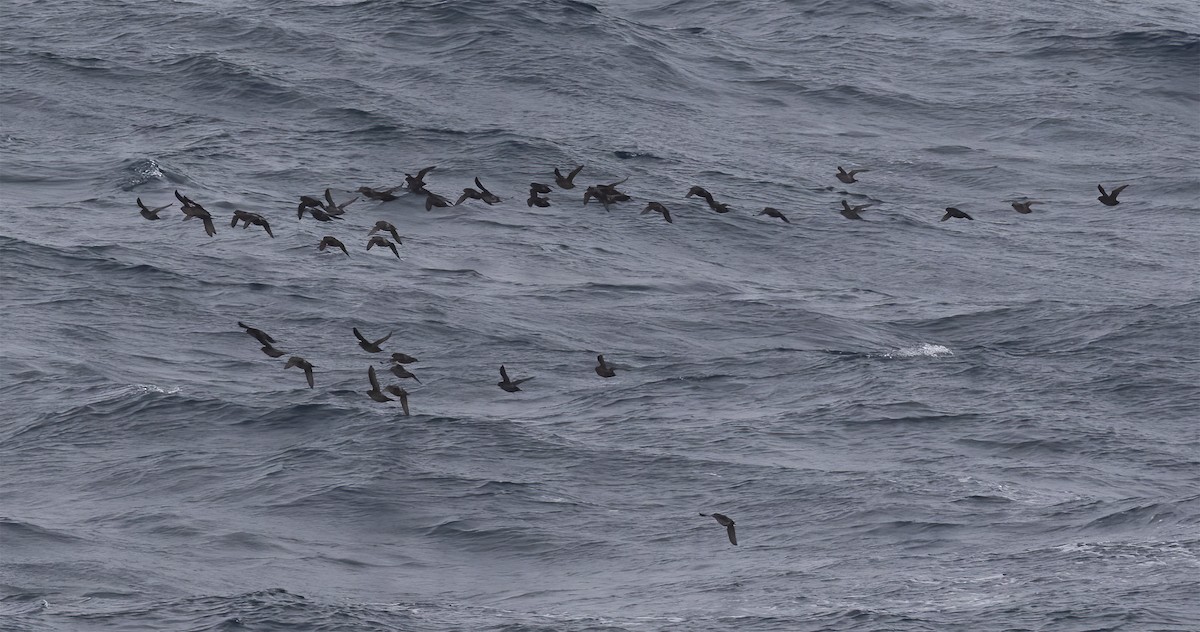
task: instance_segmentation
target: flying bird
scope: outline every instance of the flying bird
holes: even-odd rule
[[[395,242],[402,245],[401,237],[393,224],[384,220],[379,220],[374,225],[372,229],[368,232],[368,236],[373,235],[380,231],[385,231],[390,233],[395,240]]]
[[[230,226],[235,227],[239,221],[244,222],[243,228],[245,229],[250,225],[257,225],[263,227],[265,231],[270,237],[275,238],[271,230],[268,220],[260,214],[235,209]]]
[[[410,416],[410,411],[408,401],[408,392],[404,389],[396,385],[390,385],[382,389],[386,392],[397,396],[401,404],[403,412],[405,416]]]
[[[332,236],[327,235],[323,237],[318,246],[318,251],[324,251],[330,247],[340,248],[348,257],[349,254],[343,242]]]
[[[290,368],[297,367],[301,368],[305,374],[307,382],[310,388],[314,388],[313,366],[310,362],[299,356],[291,356],[285,364],[285,370]]]
[[[414,357],[400,352],[391,353],[391,359],[393,363],[400,364],[416,363],[419,360]]]
[[[181,202],[181,210],[184,215],[183,222],[195,217],[201,219],[205,230],[208,236],[214,236],[216,232],[212,217],[210,213],[200,205],[196,203],[189,198],[180,194],[176,189],[175,194],[176,198]]]
[[[606,378],[614,377],[616,373],[614,369],[609,365],[606,362],[602,354],[597,356],[598,365],[594,369],[599,376]]]
[[[1011,204],[1013,209],[1017,212],[1023,214],[1028,214],[1032,212],[1031,206],[1035,204],[1042,204],[1042,202],[1034,201],[1025,201],[1023,202],[1012,202]]]
[[[366,351],[373,353],[381,352],[382,350],[379,345],[388,340],[394,332],[389,332],[389,334],[373,342],[366,339],[356,328],[351,328],[355,336],[359,341],[359,346]]]
[[[762,211],[755,215],[757,216],[766,215],[769,217],[780,219],[787,223],[790,223],[786,216],[779,210],[771,207],[765,207]]]
[[[274,338],[262,330],[248,326],[238,320],[237,325],[245,330],[245,333],[255,338],[260,344],[267,345],[277,342]]]
[[[147,208],[143,203],[141,199],[137,197],[137,204],[140,209],[139,214],[147,220],[160,220],[158,213],[172,206],[170,203],[153,209]]]
[[[273,358],[277,358],[285,354],[285,352],[278,349],[273,346],[269,343],[264,343],[260,350],[268,356]]]
[[[851,207],[846,200],[842,200],[841,203],[843,208],[840,210],[840,214],[847,219],[858,220],[864,219],[858,214],[862,211],[874,205],[872,204],[859,205]]]
[[[422,383],[417,376],[408,370],[402,364],[393,364],[390,369],[393,374],[402,379],[413,379],[419,383]]]
[[[367,245],[368,252],[372,247],[377,245],[383,247],[390,248],[397,258],[400,258],[395,244],[386,238],[380,235],[372,236]]]
[[[649,202],[640,214],[645,214],[653,212],[661,214],[664,219],[669,223],[673,223],[673,220],[667,208],[659,202]]]
[[[384,395],[381,389],[374,366],[370,366],[368,370],[368,376],[372,388],[366,392],[370,398],[377,402],[387,402],[392,400]]]
[[[842,166],[837,166],[838,172],[836,176],[842,183],[853,183],[857,182],[854,176],[859,173],[870,171],[866,169],[851,170],[848,173]]]
[[[511,380],[508,376],[504,365],[501,365],[500,369],[501,381],[497,383],[499,387],[507,392],[516,392],[521,390],[518,385],[533,379],[533,377],[522,378],[517,380]]]
[[[580,165],[571,171],[564,177],[557,167],[554,170],[554,175],[556,183],[561,189],[572,189],[575,185],[573,181],[582,169],[584,165]],[[544,191],[547,193],[550,191]]]
[[[386,202],[395,200],[397,197],[393,192],[403,187],[401,185],[384,190],[377,190],[365,186],[361,186],[356,191],[369,199]]]
[[[1118,194],[1130,185],[1126,184],[1117,187],[1110,192],[1106,192],[1103,185],[1097,185],[1101,195],[1097,199],[1107,206],[1115,206],[1119,204],[1117,198]]]
[[[728,537],[731,543],[736,546],[737,542],[735,531],[735,521],[722,514],[718,513],[708,514],[700,513],[699,516],[712,517],[722,526],[726,527]]]
[[[436,168],[436,166],[431,166],[423,169],[415,176],[406,173],[406,182],[405,186],[413,193],[426,193],[424,178],[428,173]]]
[[[973,221],[973,218],[968,214],[954,207],[947,207],[945,210],[945,214],[940,221],[945,221],[951,218],[955,218],[971,220]]]

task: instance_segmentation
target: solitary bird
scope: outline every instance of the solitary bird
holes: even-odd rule
[[[724,515],[719,513],[708,514],[700,513],[699,516],[712,517],[722,526],[726,527],[728,537],[731,543],[736,546],[737,542],[735,531],[735,521]]]
[[[356,328],[351,328],[355,336],[359,341],[359,346],[366,351],[373,353],[381,352],[382,350],[379,345],[388,340],[394,332],[389,332],[389,334],[373,342],[366,339]]]
[[[189,198],[180,194],[176,189],[175,194],[176,198],[181,202],[181,210],[184,215],[183,222],[195,217],[201,219],[205,229],[207,236],[214,236],[216,232],[212,217],[210,213],[200,205],[196,203]]]
[[[951,218],[955,218],[971,220],[973,221],[973,218],[968,214],[954,207],[947,207],[945,210],[945,214],[940,221],[945,221]]]
[[[250,225],[257,225],[263,227],[266,233],[273,238],[274,236],[267,219],[259,214],[236,209],[235,208],[230,227],[235,227],[239,221],[244,222],[243,228],[245,229]]]
[[[406,181],[405,186],[413,193],[426,193],[424,178],[428,173],[436,168],[436,166],[431,166],[423,169],[415,176],[405,173]]]
[[[565,176],[560,172],[558,168],[553,169],[556,183],[561,189],[572,189],[575,185],[573,180],[583,168],[582,164],[571,171]]]
[[[667,208],[659,202],[649,202],[640,214],[646,214],[652,212],[660,213],[668,223],[674,223]]]
[[[1110,192],[1106,192],[1103,185],[1097,185],[1101,195],[1097,199],[1107,206],[1115,206],[1119,204],[1117,197],[1128,185],[1127,183],[1126,185],[1122,185],[1114,189]]]
[[[290,368],[297,367],[301,368],[305,374],[307,382],[310,388],[314,388],[313,366],[310,362],[299,356],[291,356],[285,364],[285,370]]]
[[[395,226],[389,222],[383,220],[379,220],[374,225],[372,229],[368,232],[368,236],[374,235],[380,231],[386,231],[390,233],[395,240],[395,242],[402,245],[401,238]]]
[[[391,359],[393,363],[400,364],[416,363],[419,360],[414,357],[400,352],[391,353]]]
[[[1011,205],[1016,212],[1023,214],[1028,214],[1032,212],[1031,206],[1034,204],[1042,204],[1041,202],[1033,201],[1026,201],[1022,202],[1012,202]]]
[[[377,402],[387,402],[392,400],[384,395],[377,377],[374,366],[370,366],[368,370],[368,376],[372,388],[366,392],[371,399]]]
[[[285,352],[276,348],[272,345],[268,343],[264,343],[260,350],[268,356],[273,358],[277,358],[285,354]]]
[[[386,238],[380,235],[376,235],[370,239],[367,245],[368,252],[372,247],[377,245],[383,247],[390,248],[397,258],[400,258],[395,244]]]
[[[356,191],[369,199],[386,202],[395,200],[398,197],[392,193],[403,186],[398,186],[382,190],[373,189],[365,186],[361,186]]]
[[[692,186],[686,194],[685,197],[689,197],[698,196],[710,202],[713,200],[712,194],[702,187],[698,186]]]
[[[349,254],[343,242],[332,236],[327,235],[323,237],[318,246],[318,251],[324,251],[330,247],[340,248],[348,257]]]
[[[140,215],[148,220],[160,220],[158,213],[165,209],[169,208],[173,204],[168,204],[152,209],[146,207],[143,203],[140,198],[137,198],[137,204],[140,209]]]
[[[765,207],[762,211],[755,215],[757,216],[766,215],[769,217],[780,219],[787,223],[790,223],[786,216],[779,210],[771,207]]]
[[[859,173],[870,171],[865,169],[852,170],[848,172],[842,167],[838,166],[838,172],[836,176],[842,183],[853,183],[857,182],[854,176]]]
[[[382,389],[386,392],[397,396],[401,404],[405,416],[410,416],[410,413],[408,401],[408,394],[406,390],[396,385],[390,385]]]
[[[393,374],[402,379],[413,379],[420,383],[421,383],[418,377],[408,370],[401,364],[394,364],[390,369]]]
[[[848,219],[856,220],[860,220],[864,219],[858,214],[862,211],[874,205],[872,204],[859,205],[851,207],[846,200],[841,200],[842,208],[840,214]]]
[[[251,327],[239,321],[238,320],[237,325],[245,330],[245,333],[253,337],[263,345],[268,345],[277,341],[264,331],[256,328]]]
[[[602,354],[597,356],[598,365],[594,369],[598,375],[605,378],[614,377],[616,373],[614,369],[609,365],[606,362]]]
[[[533,379],[533,377],[522,378],[517,380],[510,380],[503,364],[500,369],[501,381],[497,383],[499,387],[507,392],[516,392],[521,390],[518,385]]]

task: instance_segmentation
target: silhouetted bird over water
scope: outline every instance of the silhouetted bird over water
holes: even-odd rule
[[[647,214],[653,212],[661,214],[664,219],[669,223],[673,223],[673,220],[667,208],[659,202],[649,202],[640,214]]]
[[[269,343],[264,343],[260,350],[265,354],[273,358],[277,358],[285,354],[285,352],[276,348]]]
[[[780,219],[787,223],[791,222],[780,210],[770,207],[766,207],[755,216],[765,215],[769,217]]]
[[[836,175],[839,180],[844,183],[854,183],[858,181],[854,177],[856,174],[870,171],[865,169],[852,170],[848,172],[842,167],[838,166],[838,172]]]
[[[708,514],[700,513],[699,516],[709,517],[713,517],[721,526],[725,526],[727,531],[727,535],[730,541],[734,545],[738,545],[735,530],[735,521],[722,514],[718,513]]]
[[[260,214],[235,209],[230,227],[235,227],[239,221],[244,222],[243,229],[247,228],[251,224],[263,227],[265,231],[270,237],[274,237],[273,233],[270,228],[268,220]]]
[[[302,369],[305,374],[307,382],[310,388],[314,388],[313,365],[303,358],[299,356],[291,356],[285,364],[285,370],[290,368],[297,367]]]
[[[181,210],[184,215],[183,222],[195,217],[201,219],[207,235],[211,237],[215,235],[216,231],[211,214],[199,204],[184,196],[176,190],[175,193],[176,198],[181,202]]]
[[[370,366],[368,370],[368,375],[371,386],[370,390],[366,392],[371,399],[377,402],[388,402],[392,400],[384,395],[380,386],[374,366]]]
[[[1101,195],[1097,199],[1107,206],[1115,206],[1119,204],[1117,197],[1120,193],[1122,191],[1130,185],[1126,184],[1117,187],[1110,192],[1106,192],[1103,185],[1097,185]]]
[[[356,191],[369,199],[386,202],[395,200],[398,197],[393,192],[404,187],[400,186],[393,187],[385,190],[377,190],[365,186],[361,186]]]
[[[277,342],[276,340],[264,331],[244,324],[238,320],[237,325],[245,330],[245,333],[255,338],[261,345],[266,345]]]
[[[390,248],[398,260],[400,257],[395,244],[386,238],[380,235],[375,235],[369,240],[366,249],[369,251],[372,247],[377,245],[383,247]]]
[[[1042,204],[1041,202],[1033,201],[1025,201],[1023,202],[1012,202],[1011,204],[1013,209],[1017,212],[1023,214],[1028,214],[1032,212],[1031,206],[1035,204]]]
[[[366,339],[356,328],[352,328],[353,333],[359,341],[359,346],[366,351],[373,353],[381,352],[382,350],[379,345],[387,341],[394,332],[389,332],[389,334],[373,342]]]
[[[859,205],[851,207],[847,201],[842,200],[842,210],[840,211],[841,215],[848,219],[859,220],[864,219],[858,214],[862,211],[874,205],[872,204]]]
[[[947,207],[945,210],[945,214],[940,221],[944,221],[953,218],[972,220],[974,219],[968,214],[954,207]]]
[[[343,242],[332,236],[327,235],[323,237],[318,246],[318,251],[324,251],[330,247],[340,248],[348,257],[349,254]]]
[[[380,231],[385,231],[389,232],[398,244],[402,244],[401,237],[393,224],[384,220],[378,220],[367,234],[369,236],[373,235]]]
[[[147,208],[143,203],[140,198],[137,198],[137,204],[140,209],[140,215],[148,220],[160,220],[160,218],[157,214],[173,205],[171,203],[152,209]]]
[[[601,354],[597,356],[598,365],[594,369],[599,376],[606,378],[614,377],[616,373],[612,367],[606,363],[604,356]]]
[[[582,164],[571,171],[565,176],[562,175],[558,168],[554,168],[554,175],[556,183],[561,189],[572,189],[575,185],[573,181],[582,169]]]
[[[406,188],[413,193],[426,193],[424,177],[430,172],[436,168],[436,166],[431,166],[423,169],[415,176],[406,173]]]
[[[534,378],[532,377],[523,378],[515,380],[510,380],[504,365],[501,365],[500,370],[501,380],[498,384],[498,386],[507,392],[516,392],[522,390],[517,386]]]

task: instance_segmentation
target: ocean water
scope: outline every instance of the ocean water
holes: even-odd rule
[[[527,631],[756,630],[1200,630],[1200,12],[1192,2],[770,1],[164,2],[7,0],[0,7],[0,314],[0,630],[456,630]],[[341,223],[295,219],[298,196],[395,185],[430,164],[429,189],[453,198],[477,176],[504,201],[425,210],[421,195],[351,203]],[[353,328],[420,359],[406,381],[412,415],[367,398],[366,367],[387,365],[355,344]],[[152,223],[135,206],[172,204],[175,189],[205,205],[217,220],[213,238],[172,206]],[[548,209],[526,206],[528,183],[582,163],[575,190],[552,190]],[[364,247],[375,220],[394,222],[404,237],[399,254]],[[630,202],[582,205],[584,186],[621,180]],[[275,236],[228,226],[235,207],[268,216]],[[269,359],[237,321],[269,331],[289,355]],[[733,209],[718,215],[684,192],[701,184]],[[283,363],[293,353],[314,363],[316,389]],[[497,389],[498,365],[530,381],[516,394]],[[1129,185],[1114,208],[1098,203],[1096,185]],[[737,521],[738,547],[718,523],[697,513],[722,512]],[[838,215],[841,201],[874,205],[855,223]],[[325,234],[340,237],[352,256],[316,250]],[[675,222],[639,212],[649,200],[667,204]],[[834,179],[835,166],[868,169],[851,185]],[[592,372],[599,352],[618,367],[610,380]],[[1044,202],[1023,216],[1008,206],[1020,198]],[[768,205],[784,211],[791,223],[755,214]],[[975,218],[940,222],[947,205]]]

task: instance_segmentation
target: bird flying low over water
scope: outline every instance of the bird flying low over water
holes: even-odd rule
[[[842,166],[837,166],[838,171],[836,175],[839,180],[844,183],[853,183],[857,182],[854,176],[859,173],[870,171],[866,169],[851,170],[848,173]]]
[[[382,390],[387,393],[397,396],[401,404],[403,412],[405,416],[410,416],[410,412],[408,400],[408,392],[400,386],[394,385],[389,385]]]
[[[442,196],[426,190],[425,210],[429,211],[434,207],[444,208],[454,205],[448,199]]]
[[[406,364],[418,362],[418,359],[412,356],[399,352],[391,353],[391,362],[398,364]]]
[[[359,346],[367,352],[376,353],[382,351],[379,345],[388,340],[394,332],[390,332],[385,336],[373,342],[366,339],[356,328],[352,328],[353,333],[359,341]]]
[[[291,356],[287,361],[284,368],[287,369],[295,367],[301,368],[305,374],[307,382],[310,388],[314,388],[313,366],[310,362],[299,356]]]
[[[1097,199],[1107,206],[1115,206],[1119,204],[1117,197],[1120,193],[1122,191],[1130,185],[1126,184],[1117,187],[1110,192],[1106,192],[1103,185],[1097,185],[1101,195]]]
[[[659,202],[649,202],[640,214],[645,214],[653,212],[661,214],[664,219],[669,223],[673,223],[673,220],[667,208]]]
[[[405,173],[406,182],[405,186],[410,191],[414,193],[426,193],[424,178],[428,173],[436,169],[436,166],[431,166],[420,170],[416,176]]]
[[[235,227],[239,221],[244,222],[243,229],[247,228],[251,224],[263,227],[265,231],[270,237],[275,238],[271,230],[268,220],[259,214],[241,210],[235,209],[230,226]]]
[[[391,366],[390,370],[393,374],[402,379],[413,379],[419,383],[421,382],[417,376],[404,367],[403,364],[396,363]]]
[[[844,200],[841,201],[842,207],[840,214],[848,219],[859,220],[864,219],[858,214],[862,211],[874,205],[873,204],[869,204],[854,206],[850,206],[848,202]]]
[[[550,200],[547,198],[541,197],[535,192],[531,190],[530,196],[527,199],[527,206],[532,207],[536,206],[540,208],[545,208],[550,206]]]
[[[510,380],[504,365],[500,365],[501,382],[498,382],[498,386],[507,392],[516,392],[521,390],[518,385],[533,379],[533,377],[522,378],[515,380]]]
[[[208,236],[214,236],[216,232],[212,217],[210,213],[200,205],[189,198],[180,194],[176,189],[175,194],[176,198],[181,202],[181,210],[184,215],[183,222],[195,217],[201,219],[205,230]]]
[[[400,257],[395,244],[386,238],[380,235],[377,235],[370,238],[366,249],[369,251],[372,247],[377,245],[383,247],[390,248],[398,260]]]
[[[340,248],[348,257],[349,254],[343,242],[332,236],[327,235],[323,237],[318,246],[318,251],[324,251],[328,248],[333,247]]]
[[[532,182],[530,185],[531,190],[531,194],[548,194],[551,192],[551,188],[547,185],[542,183]]]
[[[1025,201],[1023,202],[1012,202],[1011,204],[1013,209],[1017,212],[1023,214],[1028,214],[1032,212],[1031,206],[1035,204],[1042,204],[1041,202],[1033,201]]]
[[[143,203],[141,199],[137,198],[137,204],[140,209],[139,214],[147,220],[160,220],[158,213],[172,206],[170,203],[153,209],[147,208]]]
[[[398,244],[402,244],[401,237],[393,224],[384,220],[378,220],[368,233],[368,236],[374,235],[380,231],[384,231],[389,232]]]
[[[735,531],[735,521],[724,515],[719,513],[708,514],[700,513],[699,516],[709,517],[713,517],[721,526],[725,526],[729,540],[735,546],[738,544]]]
[[[382,190],[373,189],[365,186],[361,186],[355,191],[369,199],[386,202],[395,200],[398,197],[393,192],[403,187],[398,186]]]
[[[765,207],[762,211],[756,214],[756,216],[766,215],[766,216],[780,219],[787,223],[791,222],[780,210],[770,207]]]
[[[554,168],[554,175],[556,183],[561,189],[572,189],[575,185],[573,181],[574,179],[583,168],[582,164],[571,171],[565,176],[560,172],[558,168]],[[543,192],[548,194],[548,190]]]
[[[327,188],[324,193],[325,200],[324,209],[327,214],[331,216],[337,216],[345,214],[345,208],[358,199],[357,196],[343,203],[339,204],[335,203],[333,199],[331,189]]]
[[[276,340],[264,331],[244,324],[238,320],[237,325],[245,330],[245,333],[255,338],[261,345],[268,345],[277,342]]]
[[[384,395],[377,377],[374,366],[370,366],[368,370],[368,375],[371,386],[370,390],[366,392],[371,399],[377,402],[387,402],[392,400]]]
[[[947,207],[945,210],[945,214],[940,221],[945,221],[951,218],[955,218],[973,220],[973,218],[968,214],[954,207]]]
[[[276,348],[269,343],[264,343],[260,350],[268,356],[273,358],[277,358],[285,354],[285,352]]]

